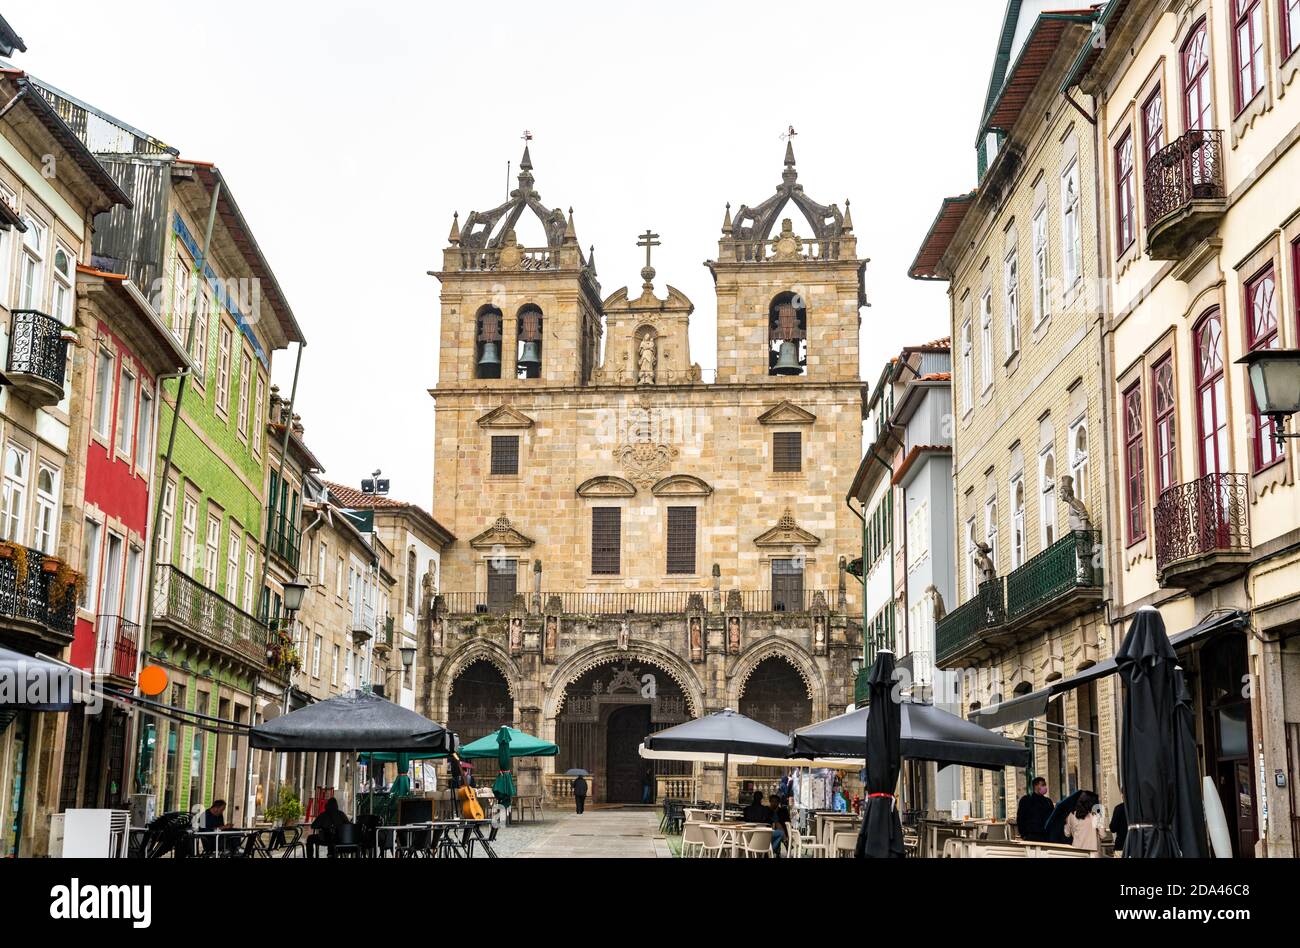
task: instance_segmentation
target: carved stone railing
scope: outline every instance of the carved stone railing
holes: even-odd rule
[[[691,600],[694,596],[701,611],[712,601],[712,589],[685,590],[600,591],[590,592],[542,592],[540,599],[543,604],[558,597],[563,615],[669,615],[685,613],[693,608]],[[833,591],[807,589],[778,591],[763,590],[730,590],[732,601],[739,601],[741,611],[748,614],[792,612],[799,613],[821,608],[823,602],[829,611],[837,600]],[[480,613],[502,614],[514,610],[519,597],[506,600],[494,599],[486,592],[447,592],[439,595],[439,609],[442,614],[461,615]],[[535,597],[530,594],[522,598],[527,611],[538,611],[532,604]]]
[[[660,802],[667,800],[693,800],[697,798],[698,792],[698,779],[692,776],[666,775],[656,775],[656,792],[655,801]]]
[[[1251,546],[1248,483],[1247,475],[1231,473],[1207,475],[1190,482],[1174,486],[1163,492],[1154,509],[1157,571],[1163,573],[1169,568],[1198,558],[1220,553],[1249,553]]]
[[[559,803],[573,800],[573,793],[572,784],[575,778],[564,774],[548,774],[543,776],[547,798],[552,802]],[[588,786],[588,800],[596,800],[596,776],[589,775],[584,778]]]
[[[763,262],[783,262],[788,260],[817,261],[839,260],[840,256],[842,238],[793,238],[797,246],[792,255],[788,255],[782,252],[785,248],[779,246],[784,238],[778,237],[766,240],[746,240],[738,239],[733,241],[736,262],[746,263]]]
[[[460,271],[495,271],[500,269],[541,270],[553,270],[561,268],[561,259],[560,248],[554,247],[530,248],[519,247],[511,248],[498,247],[486,249],[460,249],[455,251]],[[506,257],[503,263],[502,252],[506,250]]]
[[[252,661],[260,668],[267,661],[268,629],[260,621],[170,564],[159,564],[157,570],[154,610],[155,624],[163,622],[170,624],[195,639],[243,656]]]

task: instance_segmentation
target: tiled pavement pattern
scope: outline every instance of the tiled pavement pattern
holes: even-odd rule
[[[569,812],[547,811],[545,821],[502,828],[494,847],[500,857],[535,858],[672,858],[666,840],[659,830],[659,812],[653,809],[589,809],[582,816]]]

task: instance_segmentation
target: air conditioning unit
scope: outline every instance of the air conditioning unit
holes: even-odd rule
[[[65,814],[61,813],[51,814],[50,822],[49,849],[48,854],[50,858],[62,858],[63,854],[65,826]]]
[[[130,796],[130,825],[139,828],[145,828],[156,819],[156,794],[138,793]]]

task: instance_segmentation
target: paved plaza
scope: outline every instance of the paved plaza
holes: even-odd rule
[[[666,839],[659,830],[659,812],[652,809],[589,809],[584,813],[548,811],[543,822],[506,827],[502,830],[494,847],[500,856],[524,858],[672,858]]]

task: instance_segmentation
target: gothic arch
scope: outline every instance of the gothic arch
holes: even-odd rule
[[[479,661],[484,661],[495,667],[504,677],[511,700],[518,701],[516,685],[522,678],[519,668],[503,647],[487,639],[477,639],[465,645],[444,661],[435,681],[436,709],[437,720],[445,722],[448,718],[450,697],[454,682],[467,668]]]
[[[765,661],[772,658],[780,659],[791,665],[804,684],[811,702],[814,722],[824,720],[828,715],[827,705],[826,684],[814,658],[803,648],[778,636],[774,635],[757,642],[736,659],[730,674],[727,695],[727,706],[737,710],[747,682],[757,668]]]
[[[572,656],[556,668],[547,681],[543,717],[548,729],[553,731],[555,721],[563,710],[568,686],[594,668],[624,662],[638,662],[652,666],[666,673],[680,686],[688,704],[688,712],[695,718],[703,715],[705,689],[692,669],[686,666],[676,654],[652,643],[633,639],[629,642],[627,651],[618,648],[617,643],[607,642],[590,647]]]

